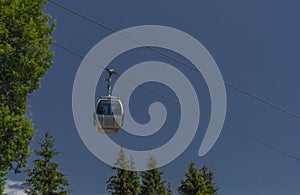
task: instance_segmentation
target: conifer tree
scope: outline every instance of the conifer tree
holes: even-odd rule
[[[154,156],[150,156],[148,160],[147,165],[148,170],[143,172],[141,172],[142,185],[142,189],[141,194],[144,195],[167,195],[167,190],[170,195],[171,191],[170,186],[168,190],[165,185],[166,182],[162,179],[163,172],[160,171],[157,167],[157,161]]]
[[[135,167],[134,162],[132,157],[129,163],[127,159],[123,148],[124,147],[122,147],[119,153],[119,155],[115,164],[115,168],[114,166],[113,169],[116,170],[117,174],[113,176],[111,176],[107,182],[107,188],[109,192],[113,195],[135,195],[139,194],[140,190],[139,176],[136,171],[129,171],[131,170],[135,170]]]
[[[207,168],[204,164],[200,170],[200,173],[203,178],[204,178],[208,191],[210,195],[217,195],[218,188],[215,184],[213,176],[214,176],[213,172],[210,170],[208,170],[208,166]]]
[[[194,167],[195,163],[192,161],[189,166],[188,171],[185,175],[186,179],[185,180],[181,180],[181,184],[178,188],[178,192],[182,195],[210,195],[205,182],[204,178],[200,173],[197,168]]]
[[[131,181],[130,180],[129,186],[128,186],[130,190],[133,193],[131,194],[137,195],[141,193],[141,188],[140,177],[137,171],[136,170],[134,159],[131,155],[130,157],[130,163],[128,173],[129,171],[129,177]]]
[[[62,173],[58,171],[59,164],[53,162],[53,158],[60,153],[54,149],[54,142],[53,137],[48,130],[45,134],[45,137],[38,142],[41,148],[40,150],[33,150],[37,157],[37,159],[33,160],[34,168],[27,170],[28,177],[23,185],[25,192],[29,195],[66,195],[71,191],[65,188],[70,185],[66,176]]]

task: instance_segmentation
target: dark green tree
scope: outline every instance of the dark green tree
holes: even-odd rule
[[[4,172],[0,172],[0,178],[1,176],[0,181],[0,187],[1,185],[0,194],[2,195],[4,192],[4,188],[6,181],[6,177],[5,179],[6,173]]]
[[[170,183],[168,181],[167,186],[166,195],[172,195],[172,192]]]
[[[129,171],[129,177],[131,181],[130,180],[129,186],[128,186],[130,190],[132,193],[133,194],[137,195],[141,193],[141,188],[140,177],[138,171],[136,171],[136,169],[134,159],[131,155],[130,158],[129,164],[130,162],[128,173]]]
[[[23,186],[25,192],[29,195],[66,195],[71,191],[65,188],[70,185],[66,176],[62,173],[58,171],[59,164],[53,162],[53,158],[60,153],[54,149],[54,142],[53,137],[48,130],[45,134],[45,137],[38,142],[41,148],[40,150],[33,150],[37,157],[37,159],[33,160],[34,168],[27,170],[28,177],[25,182]]]
[[[200,173],[198,169],[194,167],[195,163],[193,162],[191,162],[188,169],[187,173],[185,175],[185,180],[181,180],[181,184],[178,188],[178,192],[182,195],[210,195],[210,194],[207,188],[204,178]]]
[[[203,165],[200,170],[200,173],[203,178],[204,178],[208,191],[210,195],[217,195],[218,187],[216,185],[214,181],[214,175],[212,171],[208,169],[209,168],[204,165]]]
[[[157,167],[157,161],[155,157],[151,155],[147,161],[147,166],[148,170],[141,172],[142,185],[142,189],[141,194],[144,195],[161,195],[172,194],[170,187],[166,186],[166,180],[165,182],[162,178],[163,172],[160,171]]]
[[[27,158],[31,154],[28,148],[30,139],[34,136],[33,126],[28,118],[24,115],[28,107],[27,104],[28,95],[40,87],[40,81],[43,76],[52,63],[53,53],[50,49],[50,46],[53,42],[51,35],[54,29],[54,25],[50,16],[42,11],[46,4],[47,0],[0,0],[0,82],[0,152],[0,192],[3,191],[3,183],[6,173],[12,169],[19,171],[21,167],[25,167]]]
[[[116,162],[114,167],[112,168],[117,171],[116,175],[110,177],[108,181],[107,182],[107,188],[110,193],[114,195],[135,195],[139,194],[140,190],[139,176],[135,170],[135,167],[134,162],[132,157],[130,161],[130,162],[127,160],[123,147],[122,147],[119,153],[119,155]]]

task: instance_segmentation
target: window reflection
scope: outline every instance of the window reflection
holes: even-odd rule
[[[117,101],[105,100],[101,100],[98,105],[97,110],[97,114],[104,115],[111,115],[115,114],[116,115],[120,115],[121,113],[121,107],[119,102]]]

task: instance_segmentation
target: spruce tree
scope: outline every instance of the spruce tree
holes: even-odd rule
[[[165,184],[166,183],[162,178],[163,172],[160,171],[157,167],[157,161],[154,156],[150,156],[147,162],[147,166],[148,170],[143,172],[141,172],[142,184],[142,189],[141,194],[144,195],[166,195],[168,190],[168,194],[172,193],[170,187],[166,187]]]
[[[182,195],[210,195],[210,194],[207,188],[204,178],[200,173],[197,168],[194,167],[195,163],[192,161],[189,166],[188,171],[185,175],[186,179],[185,180],[181,180],[181,184],[178,188],[178,192]]]
[[[140,177],[138,173],[138,171],[136,171],[136,169],[134,159],[131,155],[130,157],[130,163],[128,173],[129,171],[129,177],[131,181],[130,180],[129,186],[128,186],[130,190],[132,193],[133,194],[137,195],[141,193],[141,188]]]
[[[208,166],[207,168],[204,164],[200,170],[200,173],[203,178],[204,178],[208,191],[210,195],[217,195],[218,188],[215,184],[213,176],[214,176],[213,172],[210,170],[208,170]]]
[[[48,130],[45,134],[45,137],[38,142],[41,148],[40,150],[33,150],[37,157],[37,159],[33,160],[34,168],[27,170],[28,177],[23,185],[25,192],[29,195],[66,195],[71,191],[65,188],[70,185],[66,176],[62,173],[58,171],[59,164],[53,162],[53,158],[60,153],[54,149],[54,142],[53,137]]]
[[[133,157],[129,163],[127,159],[123,148],[124,147],[122,147],[119,153],[117,160],[113,169],[116,170],[117,174],[113,176],[111,176],[107,182],[107,188],[110,193],[114,195],[135,195],[139,194],[140,190],[139,176],[138,175],[136,171],[134,171],[135,169],[133,159]],[[134,170],[132,171],[129,170]]]

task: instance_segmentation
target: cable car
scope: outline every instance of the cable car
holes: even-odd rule
[[[100,97],[96,105],[96,110],[94,116],[94,123],[99,133],[117,133],[119,129],[120,128],[121,128],[123,124],[124,116],[123,106],[121,101],[119,98],[112,96],[100,96]]]
[[[108,96],[100,96],[100,97],[97,102],[95,107],[94,118],[94,124],[96,128],[99,133],[117,133],[120,128],[122,127],[124,119],[124,113],[123,106],[121,100],[117,97],[111,95],[111,76],[117,73],[112,69],[107,69],[106,67],[106,70],[109,74],[109,78],[105,79],[108,83]]]

